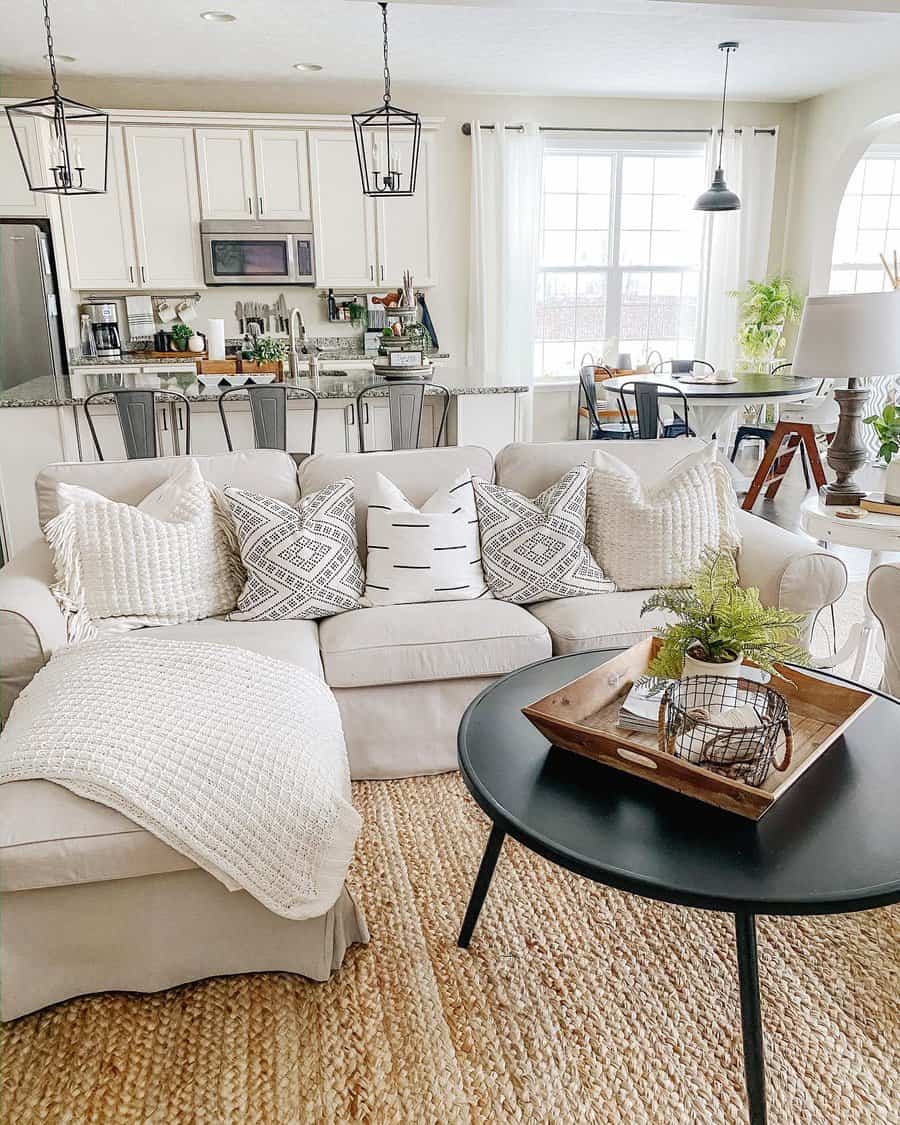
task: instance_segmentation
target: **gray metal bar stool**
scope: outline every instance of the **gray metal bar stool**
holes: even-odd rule
[[[287,451],[287,387],[281,383],[228,388],[219,395],[218,404],[228,450],[233,452],[233,445],[225,410],[225,399],[232,394],[247,395],[250,405],[255,447],[259,449],[277,449]],[[309,454],[315,453],[319,403],[318,397],[310,388],[291,388],[296,395],[310,398],[312,402],[312,427]]]
[[[632,380],[620,385],[618,392],[620,405],[627,420],[632,438],[650,439],[675,437],[690,433],[688,411],[688,401],[681,389],[673,387],[671,391],[681,399],[683,414],[672,423],[664,424],[661,419],[659,405],[659,384],[646,381]],[[637,433],[631,418],[627,413],[626,393],[633,394],[637,419]]]
[[[657,363],[653,369],[653,374],[666,373],[670,373],[674,375],[685,374],[691,374],[696,366],[704,367],[709,369],[710,374],[715,374],[715,366],[711,363],[700,359],[684,360],[671,359]]]
[[[92,401],[101,398],[112,398],[115,405],[128,459],[154,458],[159,455],[155,410],[157,401],[180,402],[185,407],[185,454],[189,456],[191,449],[191,410],[189,400],[180,392],[149,389],[111,389],[92,393],[84,400],[83,407],[97,456],[101,462],[104,458],[89,407]]]
[[[357,396],[356,403],[357,410],[359,453],[375,452],[366,448],[363,420],[363,407],[368,414],[366,396],[386,390],[389,404],[391,439],[391,450],[407,450],[419,448],[421,417],[426,387],[431,387],[440,393],[443,399],[443,409],[435,444],[439,447],[443,436],[450,403],[450,392],[445,386],[414,379],[385,382],[364,388]]]

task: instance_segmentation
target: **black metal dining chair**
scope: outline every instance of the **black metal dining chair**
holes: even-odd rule
[[[154,389],[109,389],[92,393],[85,398],[83,408],[98,460],[104,461],[103,454],[90,408],[91,403],[98,399],[113,399],[117,414],[127,459],[156,458],[159,454],[156,415],[157,402],[181,403],[185,410],[185,454],[189,455],[191,451],[191,408],[189,400],[179,392]]]
[[[666,374],[679,375],[692,373],[696,366],[708,368],[711,375],[715,373],[715,366],[707,361],[699,359],[670,359],[655,364],[652,374]]]
[[[681,390],[675,387],[667,388],[670,392],[664,398],[669,399],[674,396],[681,399],[681,416],[671,423],[663,423],[660,412],[660,385],[654,382],[635,380],[630,380],[619,385],[618,392],[620,405],[628,424],[631,437],[643,439],[672,438],[691,433],[689,421],[689,407],[687,398]],[[633,397],[637,424],[636,428],[627,407],[626,394]]]
[[[581,418],[585,412],[588,418],[588,438],[594,440],[622,440],[631,438],[630,428],[622,415],[621,406],[617,401],[617,408],[615,412],[599,409],[597,395],[597,372],[601,372],[600,383],[612,377],[613,373],[607,366],[592,364],[582,364],[579,374],[579,388],[576,421],[576,439],[581,440]],[[619,417],[620,421],[611,421],[615,417]]]
[[[229,453],[234,450],[225,408],[225,400],[232,395],[248,396],[254,436],[255,449],[274,449],[287,451],[287,411],[288,389],[284,384],[251,385],[239,387],[229,387],[219,395],[218,406]],[[291,389],[296,396],[312,399],[312,424],[309,454],[315,453],[317,432],[319,398],[312,389],[296,387]]]
[[[368,395],[383,397],[383,392],[387,390],[391,438],[390,450],[410,450],[419,448],[422,411],[426,387],[438,392],[443,398],[442,414],[434,446],[440,446],[443,437],[450,404],[450,392],[445,386],[418,379],[403,379],[383,382],[366,387],[357,395],[356,406],[358,425],[358,444],[360,453],[384,451],[366,448],[364,419],[368,421]]]

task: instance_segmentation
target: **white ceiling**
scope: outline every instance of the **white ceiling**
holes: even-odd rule
[[[403,85],[513,94],[675,97],[716,97],[721,85],[721,59],[714,47],[722,39],[739,39],[742,47],[732,61],[730,90],[737,99],[790,100],[805,98],[895,65],[900,51],[900,0],[863,0],[852,5],[834,0],[788,0],[763,6],[747,0],[683,2],[679,0],[401,0],[389,8],[394,99],[403,105]],[[72,0],[50,0],[56,51],[76,56],[77,63],[59,66],[64,90],[66,74],[123,78],[285,82],[297,84],[381,78],[380,14],[373,0]],[[34,73],[45,67],[42,13],[38,0],[0,0],[0,74]],[[229,25],[200,20],[201,10],[223,8],[239,18]],[[321,74],[299,74],[291,68],[296,61],[322,64]]]

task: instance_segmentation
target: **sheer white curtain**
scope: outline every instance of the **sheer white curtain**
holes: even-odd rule
[[[471,228],[467,361],[473,380],[491,386],[533,383],[535,280],[541,223],[543,142],[536,124],[507,130],[502,122],[496,122],[494,130],[483,130],[478,121],[472,121],[472,159]],[[531,395],[521,425],[523,441],[531,438]]]
[[[750,280],[763,280],[767,274],[775,178],[777,133],[744,125],[740,134],[726,132],[722,161],[727,183],[741,198],[741,211],[708,214],[705,238],[706,253],[697,355],[719,366],[733,371],[737,360],[737,301],[728,294],[741,288]],[[718,152],[718,135],[714,134],[710,142],[709,179],[715,166]]]

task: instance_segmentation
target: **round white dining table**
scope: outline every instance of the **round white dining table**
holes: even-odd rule
[[[792,402],[808,398],[815,394],[819,385],[819,381],[759,373],[742,373],[732,383],[688,382],[689,376],[643,374],[615,377],[602,382],[604,392],[616,393],[623,385],[636,382],[651,382],[658,385],[660,397],[672,399],[667,405],[679,416],[681,404],[679,392],[683,393],[688,403],[688,424],[695,434],[703,440],[710,441],[729,432],[738,415],[745,406],[769,401]],[[746,492],[750,480],[739,472],[727,457],[723,456],[723,461],[730,473],[737,492]]]

